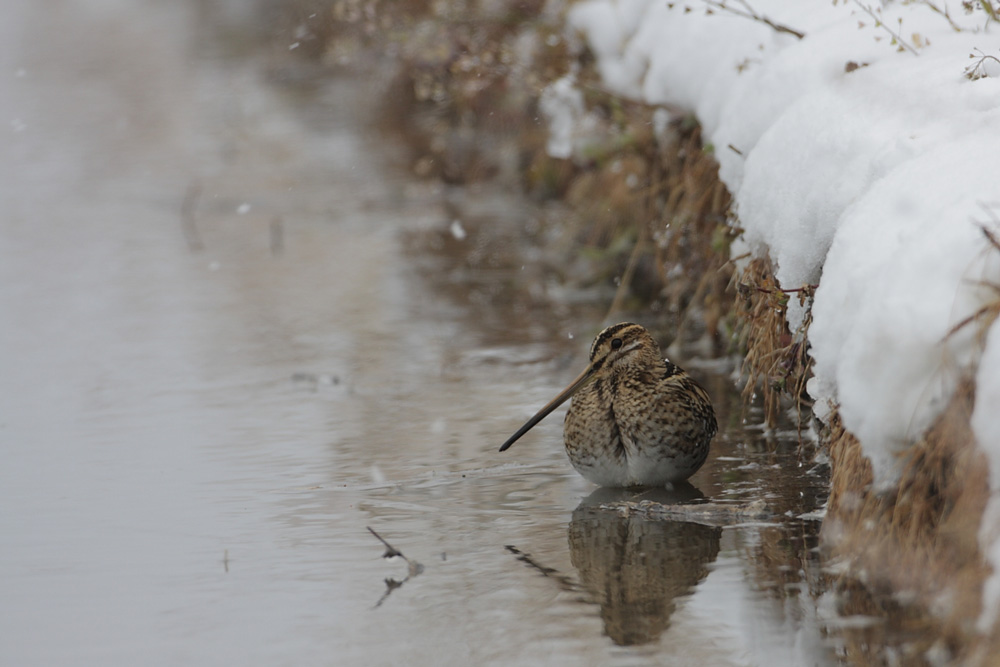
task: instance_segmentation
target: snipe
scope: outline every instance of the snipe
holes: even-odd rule
[[[708,395],[686,372],[663,357],[656,342],[645,328],[633,323],[620,323],[604,329],[593,341],[587,368],[564,390],[530,419],[500,447],[502,453],[546,416],[572,396],[572,402],[565,419],[564,434],[565,449],[573,466],[589,481],[605,487],[662,486],[687,479],[701,467],[707,456],[711,440],[717,431],[715,414]]]

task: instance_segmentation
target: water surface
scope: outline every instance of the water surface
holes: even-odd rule
[[[352,79],[331,77],[292,86],[267,54],[227,56],[210,22],[254,20],[234,3],[37,3],[19,0],[2,26],[3,194],[0,253],[0,647],[2,664],[540,664],[799,665],[836,663],[836,644],[826,638],[816,518],[800,517],[823,504],[824,471],[799,457],[795,430],[773,435],[744,426],[728,363],[681,359],[711,391],[724,426],[707,467],[673,495],[641,496],[672,502],[703,500],[739,505],[763,499],[774,515],[752,523],[675,521],[600,508],[620,495],[598,491],[573,472],[561,449],[561,411],[501,456],[497,445],[577,372],[603,316],[601,303],[578,303],[545,315],[507,298],[524,283],[513,264],[490,274],[456,269],[471,243],[486,251],[503,246],[501,230],[523,224],[524,204],[503,193],[457,193],[408,179],[387,142],[366,123],[372,91]],[[381,558],[385,549],[366,528],[371,527],[419,567]],[[462,239],[452,231],[456,213],[470,210]]]

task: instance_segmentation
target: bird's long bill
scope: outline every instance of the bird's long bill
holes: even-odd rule
[[[506,450],[516,441],[528,431],[567,400],[589,380],[593,374],[594,370],[593,366],[588,366],[577,378],[573,380],[569,386],[542,408],[521,427],[500,447],[499,451],[502,452]]]

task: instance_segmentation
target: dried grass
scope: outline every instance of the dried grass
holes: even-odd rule
[[[939,632],[931,618],[923,610],[900,603],[890,590],[884,588],[877,590],[853,578],[843,578],[832,586],[836,591],[838,613],[845,618],[867,618],[883,620],[867,625],[840,628],[835,631],[844,665],[850,664],[868,667],[875,665],[905,665],[909,667],[930,667],[934,664],[928,658],[938,641]]]
[[[623,100],[604,90],[590,52],[573,53],[573,41],[562,38],[561,27],[537,0],[508,0],[486,5],[449,5],[447,10],[422,0],[368,6],[358,0],[334,0],[309,23],[315,37],[301,54],[330,65],[368,61],[392,50],[396,73],[388,90],[379,131],[399,133],[410,147],[413,172],[457,184],[517,177],[524,191],[538,198],[559,198],[575,210],[580,226],[571,234],[576,244],[564,249],[572,258],[556,264],[571,271],[567,282],[621,283],[612,309],[632,309],[652,304],[676,316],[682,329],[703,322],[712,339],[721,347],[733,297],[727,290],[732,271],[727,252],[735,232],[726,222],[732,197],[718,179],[718,164],[701,140],[701,129],[689,116],[675,115],[663,136],[654,136],[653,107]],[[538,99],[546,84],[566,74],[574,63],[590,118],[598,118],[584,155],[562,160],[547,155],[545,123],[539,121]],[[316,13],[313,0],[297,0],[287,12],[290,24]],[[524,44],[526,32],[534,46],[526,59]],[[586,262],[573,262],[582,253]]]
[[[729,261],[729,247],[738,232],[728,224],[732,197],[718,176],[718,164],[710,152],[703,150],[700,126],[686,127],[685,119],[677,119],[670,129],[670,136],[661,144],[658,165],[660,169],[653,194],[660,202],[651,236],[655,241],[655,259],[664,288],[662,293],[670,310],[682,313],[679,329],[689,326],[691,313],[696,309],[710,336],[718,337],[722,321],[731,310],[733,295],[727,289],[732,277],[733,266]],[[677,280],[673,275],[685,276],[685,280]]]
[[[966,665],[994,665],[1000,652],[1000,622],[983,638],[972,627],[981,612],[983,583],[991,571],[980,550],[978,531],[989,494],[988,461],[976,442],[969,422],[975,401],[975,383],[969,376],[960,383],[946,408],[924,436],[902,455],[900,480],[892,491],[878,493],[872,489],[872,469],[858,442],[835,416],[827,440],[832,465],[832,487],[824,536],[837,554],[852,559],[851,573],[865,573],[867,591],[913,592],[916,606],[934,612],[924,616],[928,630],[916,633],[912,646],[922,649],[905,664],[926,664],[927,637],[939,637],[933,652]],[[983,345],[986,333],[1000,315],[1000,285],[983,284],[995,293],[978,311],[955,326],[946,338],[969,326],[976,326],[976,343]],[[1000,241],[985,223],[981,226],[991,251],[1000,251]],[[915,615],[896,611],[895,617],[908,618]]]
[[[879,493],[872,488],[872,470],[856,439],[834,418],[828,443],[832,464],[832,486],[823,538],[835,555],[851,560],[853,577],[863,572],[868,591],[905,591],[911,593],[915,607],[931,610],[930,620],[951,656],[961,656],[974,638],[973,625],[981,609],[982,584],[989,571],[979,550],[977,531],[989,492],[988,469],[984,455],[976,446],[969,422],[974,401],[974,384],[968,380],[961,385],[945,410],[922,439],[906,452],[898,485],[893,490]],[[845,581],[842,586],[855,585]]]
[[[764,257],[752,259],[739,277],[737,290],[741,298],[737,316],[740,348],[744,357],[742,373],[748,379],[743,391],[745,403],[749,404],[757,392],[761,395],[766,419],[769,425],[775,425],[782,403],[782,395],[790,395],[799,410],[811,404],[805,390],[806,383],[811,375],[812,360],[808,353],[808,328],[812,321],[809,308],[815,286],[805,286],[791,290],[783,290],[775,278],[770,260]],[[798,298],[807,309],[804,321],[794,334],[789,330],[786,319],[787,305],[790,298]]]
[[[626,292],[644,302],[653,302],[678,315],[678,335],[695,322],[703,322],[710,337],[719,342],[724,319],[731,309],[732,295],[726,291],[732,276],[732,265],[728,262],[729,246],[736,233],[727,222],[732,197],[718,178],[718,164],[701,143],[701,128],[680,114],[669,122],[663,136],[654,137],[651,131],[653,107],[617,100],[606,93],[590,89],[588,99],[593,109],[605,117],[609,127],[591,150],[591,164],[579,167],[565,187],[567,201],[576,211],[582,225],[576,237],[609,267],[607,273],[620,278],[620,285],[610,312],[623,307]]]

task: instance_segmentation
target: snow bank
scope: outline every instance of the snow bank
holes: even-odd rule
[[[855,4],[825,0],[751,0],[749,7],[774,22],[805,33],[804,39],[718,8],[710,16],[700,1],[669,3],[665,0],[587,0],[573,7],[567,21],[591,46],[606,84],[616,92],[656,104],[679,105],[696,113],[719,161],[721,178],[734,195],[746,241],[757,254],[767,252],[777,265],[776,276],[786,289],[818,282],[810,332],[816,377],[809,386],[816,399],[838,404],[845,426],[858,437],[873,464],[878,485],[890,485],[897,478],[896,455],[934,420],[950,396],[961,372],[975,372],[978,386],[973,428],[989,458],[995,502],[983,531],[984,546],[1000,572],[1000,546],[992,547],[1000,529],[1000,335],[993,325],[980,360],[974,325],[950,331],[998,295],[982,282],[1000,283],[1000,256],[980,229],[984,222],[1000,236],[1000,63],[986,61],[988,77],[972,80],[963,76],[976,49],[1000,58],[1000,25],[985,26],[983,12],[965,15],[954,1],[954,20],[969,30],[958,32],[924,5],[890,4],[884,8],[883,24],[898,32],[920,55],[897,51],[889,34]],[[790,311],[794,331],[803,313]],[[1000,602],[1000,580],[991,584]]]

